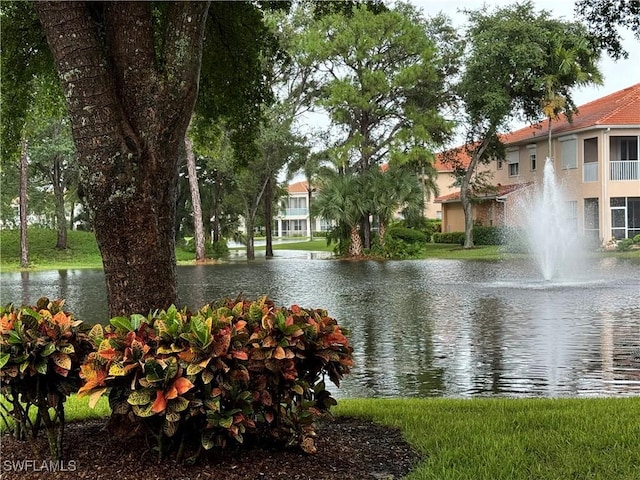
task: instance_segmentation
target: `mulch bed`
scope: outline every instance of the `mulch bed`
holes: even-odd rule
[[[195,465],[179,464],[170,459],[158,462],[153,452],[148,451],[143,437],[121,438],[112,436],[107,430],[105,421],[88,421],[68,424],[65,429],[65,461],[58,464],[58,471],[42,463],[43,459],[48,461],[48,448],[43,438],[38,448],[43,458],[34,460],[29,444],[6,436],[1,437],[0,450],[0,479],[36,480],[81,479],[104,480],[194,480],[198,479],[221,480],[285,479],[290,480],[363,480],[367,479],[390,480],[403,478],[422,458],[407,444],[398,430],[376,424],[367,420],[339,417],[320,426],[316,440],[317,454],[309,455],[298,450],[282,451],[271,448],[267,445],[240,446],[204,453]],[[29,464],[19,464],[19,460],[30,460]]]

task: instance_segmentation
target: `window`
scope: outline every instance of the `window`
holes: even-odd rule
[[[638,161],[638,137],[621,137],[620,140],[619,160],[624,161]]]
[[[571,225],[574,230],[577,230],[577,201],[567,201],[566,204],[567,221],[567,225]]]
[[[593,182],[598,181],[598,137],[585,139],[583,143],[583,182]]]
[[[507,155],[508,173],[510,177],[519,176],[519,150],[513,150],[511,151],[507,151]]]
[[[593,240],[595,245],[599,240],[599,198],[584,198],[584,228],[586,237]]]
[[[496,161],[496,168],[499,170],[503,168],[503,159],[501,158],[497,158]]]
[[[577,157],[576,136],[566,137],[560,138],[561,146],[562,169],[570,169],[577,168]]]
[[[632,238],[636,235],[640,234],[640,197],[614,197],[610,199],[611,217],[611,236],[617,239]]]
[[[537,167],[536,145],[528,145],[527,147],[528,151],[530,170],[532,171],[536,171]]]

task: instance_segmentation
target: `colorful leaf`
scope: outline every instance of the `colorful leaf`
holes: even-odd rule
[[[156,398],[152,406],[151,410],[155,413],[159,413],[163,412],[166,408],[167,403],[167,399],[165,398],[164,394],[161,390],[157,390],[156,393]]]

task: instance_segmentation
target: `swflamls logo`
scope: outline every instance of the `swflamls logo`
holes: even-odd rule
[[[77,464],[75,460],[64,461],[62,460],[43,460],[26,459],[22,460],[4,460],[2,463],[2,470],[5,472],[74,472],[77,468]]]

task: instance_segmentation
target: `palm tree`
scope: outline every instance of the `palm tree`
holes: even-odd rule
[[[404,168],[391,168],[386,171],[374,169],[367,173],[368,199],[371,204],[372,211],[377,215],[379,223],[378,237],[380,245],[384,245],[387,225],[395,213],[402,212],[413,215],[421,214],[424,208],[424,198],[422,186],[414,173]]]
[[[552,72],[544,76],[544,97],[542,101],[542,111],[548,120],[548,156],[553,159],[552,146],[552,120],[558,118],[563,111],[570,121],[576,107],[567,101],[569,89],[576,86],[583,86],[593,83],[602,84],[601,74],[594,63],[583,61],[590,56],[591,48],[585,36],[573,37],[557,33],[552,35],[549,47],[551,51],[549,56],[551,60],[550,65]]]
[[[365,212],[365,202],[363,202],[363,191],[361,179],[357,176],[351,173],[343,175],[334,172],[327,174],[319,181],[319,193],[312,207],[313,215],[337,222],[338,229],[343,228],[348,232],[349,247],[348,254],[354,257],[362,255],[363,245],[359,230],[359,224]],[[340,238],[339,241],[346,240],[348,238]]]

